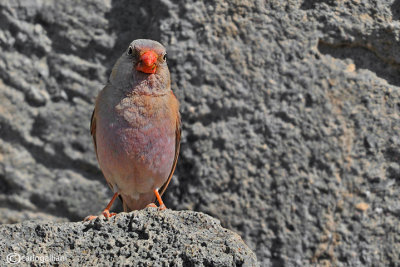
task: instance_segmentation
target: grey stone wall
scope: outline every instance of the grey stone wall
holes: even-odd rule
[[[165,196],[167,207],[178,210],[191,210],[205,212],[221,220],[222,225],[239,233],[257,256],[262,266],[303,266],[313,264],[329,266],[399,266],[400,236],[400,164],[400,52],[400,1],[362,1],[297,0],[239,1],[78,1],[10,1],[0,3],[0,218],[1,223],[11,223],[34,219],[49,221],[78,221],[89,214],[97,213],[105,206],[111,194],[97,165],[89,132],[89,122],[95,96],[105,83],[114,63],[132,39],[147,38],[158,40],[167,47],[174,92],[180,100],[183,125],[182,148],[176,174]]]

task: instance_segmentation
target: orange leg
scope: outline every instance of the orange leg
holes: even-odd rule
[[[113,196],[109,203],[102,213],[105,217],[109,217],[108,218],[116,215],[116,213],[110,213],[109,211],[111,207],[113,204],[113,203],[118,196],[119,194],[117,191]]]
[[[110,213],[110,209],[113,204],[113,203],[119,194],[118,192],[116,193],[115,193],[110,201],[102,213],[106,218],[109,218],[116,215],[116,213]],[[88,221],[96,218],[99,216],[94,216],[92,215],[85,218],[84,221]]]
[[[156,196],[157,199],[159,203],[159,209],[161,210],[165,210],[166,208],[165,204],[164,204],[158,191],[158,188],[155,188],[157,189],[153,189],[155,190],[153,191]]]

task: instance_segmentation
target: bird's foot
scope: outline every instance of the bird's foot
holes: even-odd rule
[[[166,208],[167,207],[163,204],[158,207],[157,207],[155,203],[151,203],[147,205],[146,208],[158,208],[158,210],[165,210]]]
[[[100,216],[104,216],[107,219],[117,215],[116,213],[110,213],[108,209],[104,210]],[[85,216],[84,221],[90,221],[99,217],[99,216],[90,215],[86,217]]]
[[[157,206],[153,203],[151,203],[147,205],[146,208],[157,208]]]
[[[99,216],[90,215],[86,217],[85,217],[83,221],[90,221],[97,218]]]
[[[117,191],[113,196],[109,203],[102,213],[102,214],[106,219],[111,218],[111,217],[116,215],[116,213],[110,213],[109,210],[111,207],[116,198],[119,194]],[[91,215],[85,218],[84,221],[89,221],[97,218],[99,216],[95,216]]]
[[[118,214],[114,213],[110,213],[108,209],[105,209],[102,213],[103,216],[107,218],[110,218]]]

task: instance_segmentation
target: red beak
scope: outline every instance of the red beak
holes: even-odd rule
[[[150,50],[147,51],[141,55],[138,63],[136,66],[136,70],[140,71],[145,73],[152,74],[156,72],[156,64],[158,56],[157,55],[154,51]]]

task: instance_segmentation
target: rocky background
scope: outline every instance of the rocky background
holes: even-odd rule
[[[176,211],[160,212],[154,208],[128,213],[122,213],[108,221],[98,218],[89,222],[67,223],[42,223],[26,221],[21,224],[4,225],[0,227],[0,259],[5,259],[10,263],[20,263],[15,266],[58,266],[62,267],[75,266],[199,266],[257,266],[256,254],[250,250],[239,236],[233,232],[222,228],[218,221],[205,214],[191,211]],[[6,266],[2,260],[0,266]]]
[[[99,213],[111,196],[96,162],[89,130],[89,122],[95,97],[106,81],[113,64],[133,39],[146,38],[158,40],[167,47],[174,91],[181,102],[183,129],[182,150],[175,177],[165,196],[167,207],[177,210],[191,210],[205,212],[221,220],[223,226],[239,233],[257,256],[261,266],[303,266],[313,264],[324,266],[400,266],[400,88],[400,0],[335,1],[331,0],[203,1],[110,1],[91,1],[3,0],[0,4],[0,208],[2,223],[13,223],[31,219],[47,221],[79,221],[88,214]]]

